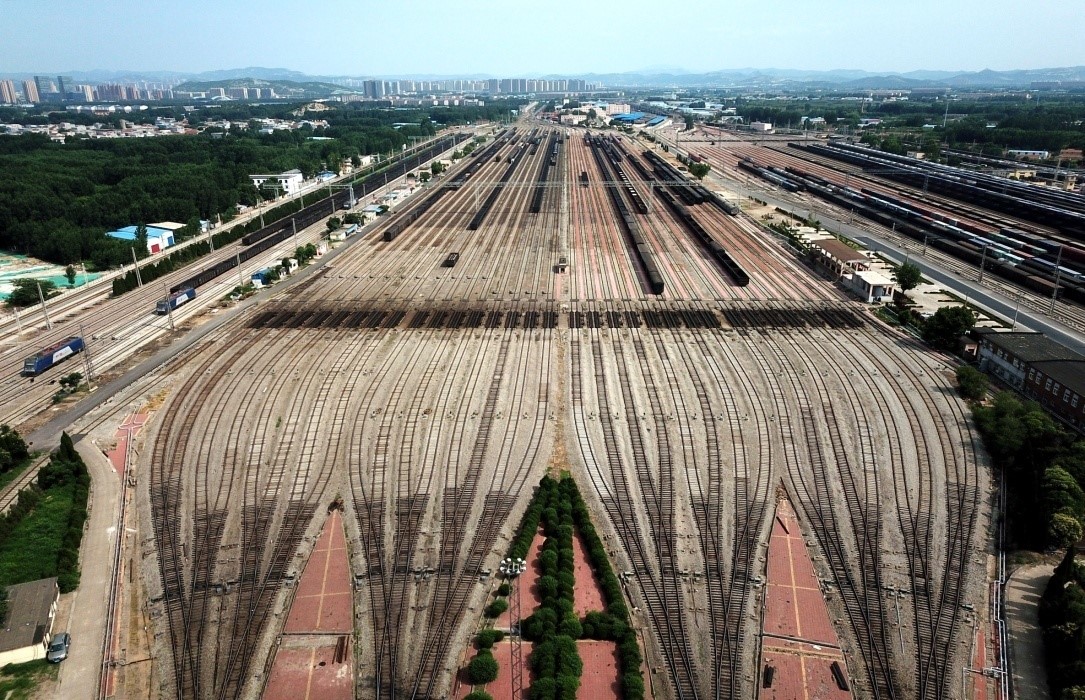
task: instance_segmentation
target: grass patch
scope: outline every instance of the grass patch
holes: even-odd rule
[[[44,681],[57,679],[59,665],[48,663],[43,659],[20,664],[8,664],[0,669],[0,697],[10,700],[27,700],[34,695],[38,685]]]
[[[30,513],[18,522],[7,537],[0,544],[0,587],[57,575],[57,560],[67,530],[73,504],[74,486],[67,484],[55,486],[44,491],[40,500]]]

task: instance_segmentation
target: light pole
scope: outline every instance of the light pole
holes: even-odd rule
[[[520,590],[516,580],[526,569],[526,562],[521,558],[510,558],[503,559],[499,567],[500,572],[511,582],[510,589],[510,633],[512,644],[512,657],[511,661],[512,677],[512,690],[511,697],[515,700],[519,700],[523,694],[523,665],[521,623]]]
[[[1021,301],[1022,292],[1019,290],[1017,295],[1017,299],[1015,309],[1011,330],[1012,333],[1015,330]]]
[[[52,324],[48,314],[44,296],[40,282],[36,282],[37,289],[47,329],[52,330]]]

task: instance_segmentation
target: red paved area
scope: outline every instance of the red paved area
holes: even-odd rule
[[[760,700],[846,700],[852,697],[851,693],[838,688],[831,671],[831,664],[836,661],[847,676],[847,671],[842,653],[836,649],[808,643],[765,638],[762,647],[762,666],[758,680]],[[771,687],[764,687],[765,671],[768,666],[775,669]]]
[[[321,636],[319,646],[281,646],[276,652],[274,662],[263,696],[263,700],[352,700],[354,696],[354,686],[352,670],[353,652],[347,643],[345,658],[338,664],[335,659],[336,642],[328,643],[329,637]],[[295,637],[291,642],[303,641]]]
[[[794,511],[789,501],[783,498],[778,504],[773,523],[769,547],[766,588],[762,622],[762,664],[759,674],[759,697],[765,700],[825,700],[851,697],[850,692],[840,690],[830,670],[833,662],[837,662],[847,678],[847,670],[836,633],[833,627]],[[765,673],[770,666],[774,670],[771,687],[764,687]]]
[[[518,586],[521,598],[521,617],[525,618],[531,615],[542,602],[537,590],[536,583],[540,575],[538,561],[538,554],[546,539],[540,528],[533,540],[526,558],[527,564],[526,570],[516,581],[513,585]],[[498,629],[508,631],[510,627],[510,610],[499,616],[494,625]]]
[[[507,639],[493,646],[492,653],[499,666],[498,678],[481,688],[496,699],[512,698],[512,673],[511,669],[512,649],[512,643]],[[475,648],[471,646],[462,661],[461,669],[454,682],[452,697],[456,700],[461,700],[473,690],[465,675],[465,667],[475,655]],[[522,645],[522,652],[524,664],[524,673],[523,677],[524,691],[517,700],[526,700],[531,681],[529,665],[528,661],[532,648],[532,643],[524,641]]]
[[[617,643],[610,641],[578,641],[577,646],[578,652],[583,662],[583,672],[577,694],[578,700],[607,700],[620,698],[620,677],[617,654]]]
[[[106,454],[116,472],[123,477],[127,465],[128,447],[133,438],[147,421],[149,416],[144,413],[137,413],[127,417],[115,433],[116,441],[115,447]]]
[[[982,669],[986,667],[986,656],[985,635],[983,629],[979,628],[976,632],[975,647],[975,656],[971,661],[971,668]],[[988,694],[987,679],[980,674],[970,673],[970,680],[973,687],[972,698],[975,700],[987,700]]]
[[[583,617],[587,612],[606,610],[602,592],[587,555],[581,536],[578,532],[573,538],[575,584],[574,585],[574,610],[578,616]]]
[[[839,646],[836,634],[830,622],[826,606],[796,517],[789,502],[783,499],[779,505],[774,519],[770,541],[763,627],[764,634],[805,640]]]
[[[348,634],[352,632],[352,592],[350,582],[348,556],[340,513],[336,509],[329,517],[302,574],[284,630],[284,634],[319,633]]]
[[[351,700],[354,696],[352,636],[353,630],[352,617],[353,611],[347,550],[340,512],[336,509],[329,516],[301,576],[274,659],[268,682],[263,695],[264,700]],[[336,659],[337,647],[341,658]]]

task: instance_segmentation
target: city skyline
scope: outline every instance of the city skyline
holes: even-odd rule
[[[444,75],[541,76],[648,71],[704,72],[745,67],[818,70],[859,69],[878,72],[1006,70],[1085,65],[1085,50],[1079,42],[1052,40],[1049,27],[1059,27],[1061,37],[1077,36],[1085,27],[1085,16],[1071,3],[964,0],[948,4],[919,0],[901,9],[847,0],[832,0],[815,6],[794,0],[763,6],[693,0],[677,9],[635,0],[618,7],[556,1],[531,14],[488,0],[469,0],[436,10],[419,0],[368,6],[330,0],[317,11],[299,11],[297,4],[272,0],[253,6],[211,4],[197,0],[181,9],[117,0],[106,14],[97,6],[64,0],[45,6],[23,0],[8,0],[0,40],[7,49],[0,63],[0,74],[60,74],[92,70],[200,72],[235,66],[280,65],[311,75],[371,76]],[[142,37],[143,48],[133,52],[134,37]],[[65,22],[48,22],[50,16],[64,16]]]

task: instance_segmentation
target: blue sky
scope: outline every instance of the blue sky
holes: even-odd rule
[[[527,76],[559,73],[618,72],[663,66],[697,72],[728,68],[864,69],[874,71],[1014,69],[1085,65],[1085,10],[1080,0],[917,0],[902,2],[838,0],[705,0],[604,2],[559,0],[532,2],[476,0],[323,0],[319,2],[282,1],[190,0],[178,3],[155,0],[0,0],[0,73],[69,71],[98,69],[197,71],[254,66],[285,68],[322,75],[489,74],[496,76]]]

